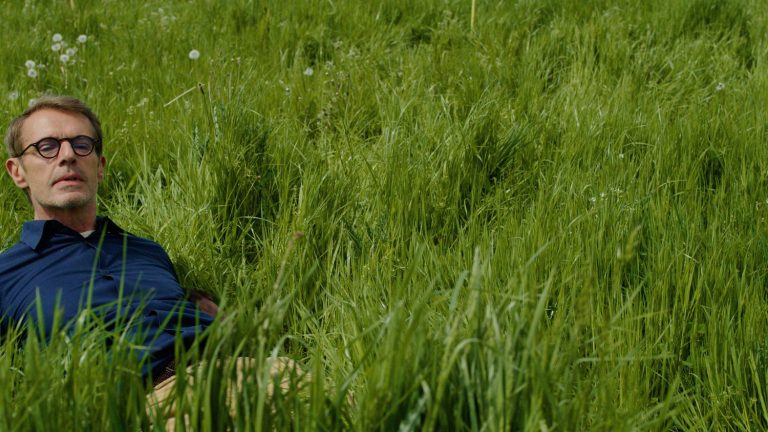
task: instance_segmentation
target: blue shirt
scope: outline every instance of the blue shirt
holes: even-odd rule
[[[139,356],[144,362],[143,375],[160,372],[174,356],[176,335],[179,334],[187,347],[213,321],[212,317],[198,310],[194,304],[186,300],[170,260],[163,248],[155,242],[127,233],[106,217],[99,217],[95,231],[86,237],[55,220],[37,220],[26,222],[23,227],[20,241],[0,255],[0,331],[4,332],[9,324],[31,320],[50,336],[56,310],[61,314],[61,323],[69,326],[82,310],[90,306],[112,331],[117,326],[125,326],[134,344],[141,346]]]

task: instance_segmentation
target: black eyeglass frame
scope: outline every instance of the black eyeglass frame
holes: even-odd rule
[[[55,159],[59,154],[63,141],[68,141],[74,153],[78,156],[84,157],[89,155],[93,152],[97,145],[99,140],[86,135],[79,135],[74,137],[66,137],[62,138],[46,137],[25,147],[16,157],[20,157],[31,147],[35,148],[40,156],[46,159]],[[50,156],[47,156],[42,153],[40,149],[40,145],[47,140],[52,140],[57,143],[56,150],[54,154]],[[79,140],[81,139],[87,139],[90,145],[90,149],[84,153],[77,151],[79,147],[73,144],[73,140]]]

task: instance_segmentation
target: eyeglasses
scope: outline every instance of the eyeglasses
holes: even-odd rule
[[[21,157],[30,147],[34,147],[43,158],[52,159],[58,156],[63,141],[69,142],[75,154],[82,157],[87,156],[92,153],[98,140],[85,135],[81,135],[70,138],[59,138],[47,137],[37,142],[31,144],[26,147],[19,153],[17,157]]]

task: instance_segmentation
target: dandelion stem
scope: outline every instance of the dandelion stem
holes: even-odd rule
[[[471,3],[471,18],[470,16],[471,32],[473,32],[474,34],[475,28],[476,8],[476,0],[472,0]]]
[[[165,103],[163,107],[167,107],[182,97],[193,91],[198,86],[193,86],[175,97],[171,100],[169,102]]]

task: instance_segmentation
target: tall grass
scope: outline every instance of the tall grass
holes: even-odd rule
[[[168,249],[184,285],[219,297],[223,312],[203,353],[189,354],[201,362],[192,400],[179,399],[181,410],[198,429],[399,430],[758,430],[768,427],[766,287],[768,282],[766,127],[768,18],[761,2],[753,0],[647,1],[478,1],[473,32],[470,1],[308,2],[31,1],[9,1],[0,11],[6,42],[0,46],[0,95],[8,94],[0,110],[7,122],[43,91],[81,96],[101,115],[106,135],[107,175],[101,189],[100,210],[132,233],[155,239]],[[158,429],[164,414],[145,411],[145,384],[132,357],[105,350],[106,329],[97,326],[54,334],[46,344],[33,332],[21,343],[19,328],[4,339],[0,352],[0,430]],[[310,387],[267,398],[267,355],[295,357],[314,376]],[[10,246],[31,214],[22,194],[5,177],[0,192],[0,247]],[[233,417],[226,405],[227,389],[233,387],[231,358],[241,354],[258,359]],[[79,33],[89,37],[65,66],[49,46],[56,31],[72,46]],[[44,64],[35,80],[26,76],[25,60]],[[197,61],[186,56],[193,48],[202,54]]]

